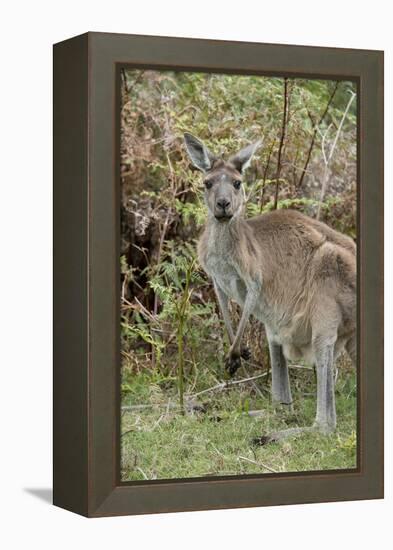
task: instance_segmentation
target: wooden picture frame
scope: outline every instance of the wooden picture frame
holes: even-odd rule
[[[54,45],[54,460],[54,504],[89,517],[349,500],[383,498],[383,52],[373,51],[97,33],[88,33]],[[120,70],[125,67],[210,71],[231,73],[357,80],[358,86],[358,319],[360,329],[358,339],[358,467],[354,470],[269,474],[130,483],[121,483],[119,475],[119,280],[119,94]]]

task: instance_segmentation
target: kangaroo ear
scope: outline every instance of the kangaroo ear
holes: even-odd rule
[[[255,152],[262,144],[262,139],[255,142],[242,149],[234,156],[230,157],[229,162],[231,162],[239,172],[243,172],[249,165]]]
[[[185,133],[184,136],[185,143],[188,154],[192,162],[195,167],[203,172],[205,172],[211,169],[213,163],[216,158],[201,141],[189,133]]]

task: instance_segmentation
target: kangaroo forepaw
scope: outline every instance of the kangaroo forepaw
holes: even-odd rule
[[[247,361],[248,360],[250,360],[252,355],[251,352],[251,350],[247,347],[242,347],[241,350],[241,358]]]
[[[241,365],[241,357],[237,355],[231,354],[227,357],[227,358],[225,362],[225,368],[230,376],[232,377],[240,367]]]

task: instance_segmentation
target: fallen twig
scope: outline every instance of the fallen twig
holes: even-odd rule
[[[166,402],[168,403],[153,403],[122,406],[121,409],[122,413],[127,412],[137,411],[156,408],[165,408],[168,413],[170,409],[171,410],[180,410],[181,408],[179,404],[171,401]],[[201,404],[192,401],[190,397],[194,397],[190,395],[185,404],[186,412],[192,412],[201,410],[203,408]]]
[[[259,461],[259,462],[256,461],[242,456],[238,456],[238,459],[241,460],[254,464],[267,470],[273,473],[278,473],[278,471],[274,469]]]
[[[224,390],[234,385],[235,385],[252,381],[265,376],[268,374],[266,373],[262,373],[262,374],[255,376],[239,380],[231,380],[224,382],[218,384],[214,386],[201,391],[187,397],[193,398],[212,391],[217,391]]]
[[[145,473],[140,467],[136,467],[137,470],[141,473],[145,480],[148,480],[149,479],[147,475]]]
[[[314,370],[313,367],[311,367],[300,365],[288,365],[288,368],[296,369],[300,369],[313,371]]]
[[[264,396],[262,392],[255,382],[256,381],[252,381],[252,385],[256,392],[263,398]],[[247,376],[247,377],[251,377],[250,376],[245,366],[243,364],[243,369]]]
[[[266,411],[264,410],[248,410],[246,414],[251,417],[260,417],[265,415],[266,413]]]

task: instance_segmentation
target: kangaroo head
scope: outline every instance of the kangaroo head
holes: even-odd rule
[[[234,155],[230,156],[227,161],[217,157],[211,153],[204,143],[189,133],[185,133],[184,137],[187,151],[194,166],[204,174],[205,199],[210,215],[220,222],[227,222],[233,218],[242,214],[245,197],[245,193],[242,184],[242,174],[249,165],[253,155],[261,142],[259,141],[253,143],[244,148]]]

